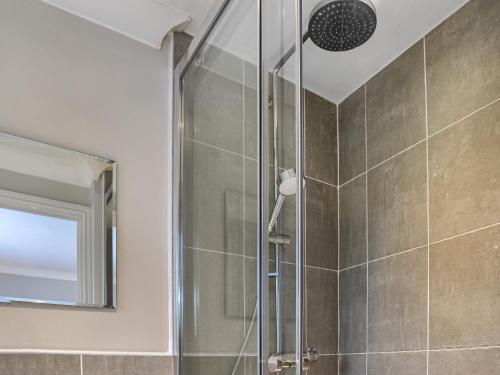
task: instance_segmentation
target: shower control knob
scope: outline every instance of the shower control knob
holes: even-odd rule
[[[296,367],[296,359],[295,354],[291,353],[285,354],[277,353],[270,356],[268,360],[268,365],[270,373],[279,373],[284,369]],[[303,370],[308,371],[310,363],[315,362],[319,359],[319,354],[315,349],[311,348],[306,348],[303,353]]]

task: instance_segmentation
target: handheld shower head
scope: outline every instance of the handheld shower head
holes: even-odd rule
[[[295,172],[292,168],[287,170],[283,171],[280,175],[282,181],[279,187],[279,191],[280,193],[275,204],[270,220],[268,228],[268,232],[271,233],[280,213],[286,196],[296,195],[296,177]]]
[[[287,170],[283,171],[280,175],[282,181],[279,187],[279,193],[285,196],[294,195],[296,192],[296,177],[295,172],[292,168]]]

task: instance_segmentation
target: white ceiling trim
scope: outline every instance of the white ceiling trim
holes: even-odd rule
[[[164,38],[169,31],[180,27],[187,23],[191,20],[190,16],[185,12],[178,9],[161,0],[40,0],[46,3],[68,12],[132,39],[156,49],[160,49]]]

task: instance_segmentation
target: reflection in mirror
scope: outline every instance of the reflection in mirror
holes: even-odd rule
[[[116,283],[116,162],[105,159],[0,133],[0,302],[26,302],[95,307],[115,307]]]

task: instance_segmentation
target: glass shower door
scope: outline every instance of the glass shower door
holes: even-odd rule
[[[179,299],[179,375],[224,374],[266,374],[270,372],[268,360],[287,358],[294,363],[301,350],[301,251],[300,240],[301,210],[294,209],[301,205],[302,185],[290,180],[296,192],[287,196],[274,224],[270,226],[269,219],[279,197],[280,173],[287,170],[290,175],[301,172],[296,136],[302,124],[300,120],[301,87],[294,68],[290,72],[283,70],[273,77],[273,69],[283,51],[293,47],[295,37],[294,6],[277,21],[275,12],[281,13],[277,3],[269,0],[227,0],[180,75],[180,122],[177,130],[180,141],[178,152],[180,158],[178,267]],[[284,369],[285,374],[300,373],[300,369]],[[278,39],[258,37],[265,35],[282,35]]]

